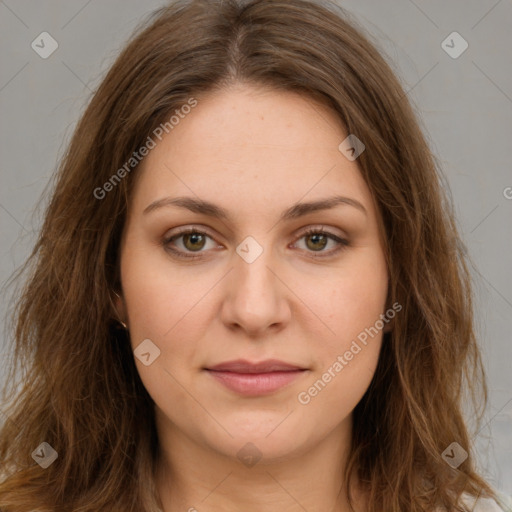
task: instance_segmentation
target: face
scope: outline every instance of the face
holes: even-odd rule
[[[377,364],[382,338],[388,286],[388,275],[375,204],[355,161],[351,161],[337,148],[347,136],[333,112],[295,93],[262,90],[242,85],[198,99],[198,105],[165,135],[143,162],[132,197],[121,246],[122,299],[117,302],[120,317],[127,323],[141,379],[156,404],[155,412],[160,433],[183,437],[192,443],[232,458],[250,441],[264,458],[272,459],[308,451],[332,433],[349,428],[352,412],[369,385]],[[249,367],[234,365],[214,370],[217,365],[239,360],[254,364],[277,359],[277,366]],[[339,197],[328,205],[300,206]],[[171,203],[177,198],[190,198],[179,203]]]

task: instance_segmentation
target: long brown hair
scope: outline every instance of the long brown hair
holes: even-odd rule
[[[301,93],[306,98],[328,105],[337,115],[349,134],[355,134],[367,147],[357,161],[381,215],[390,273],[389,303],[399,302],[404,309],[395,319],[393,332],[386,334],[376,374],[369,389],[354,411],[353,441],[345,481],[348,489],[355,475],[368,488],[369,512],[432,511],[438,505],[454,511],[461,492],[495,497],[492,488],[475,472],[470,436],[460,408],[467,390],[479,418],[487,399],[485,376],[474,334],[469,273],[451,207],[442,188],[441,175],[404,90],[369,35],[337,5],[303,0],[180,0],[155,12],[139,29],[101,83],[79,123],[59,169],[38,240],[28,260],[15,277],[27,274],[14,314],[12,362],[4,396],[7,418],[0,433],[0,507],[3,512],[52,511],[154,511],[159,503],[153,483],[158,444],[153,415],[153,404],[138,375],[126,331],[117,328],[111,293],[120,288],[117,250],[137,169],[125,164],[171,114],[194,98],[239,82]],[[446,463],[441,454],[454,441],[470,454],[456,470]],[[58,453],[58,458],[44,470],[31,454],[44,441]]]

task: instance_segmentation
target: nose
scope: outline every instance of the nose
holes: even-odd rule
[[[228,274],[221,314],[222,322],[231,330],[242,330],[250,337],[261,337],[270,330],[274,334],[284,328],[290,320],[291,314],[289,302],[290,292],[271,258],[270,252],[265,251],[254,261],[249,263],[237,254],[234,255],[234,269]]]

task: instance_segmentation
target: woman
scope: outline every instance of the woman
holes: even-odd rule
[[[473,330],[469,276],[451,211],[446,206],[436,166],[402,88],[376,49],[340,8],[302,0],[254,0],[250,2],[191,0],[175,2],[158,12],[123,51],[100,86],[80,122],[63,161],[38,242],[29,261],[32,272],[17,308],[15,361],[22,370],[22,388],[15,394],[0,436],[0,459],[4,468],[0,490],[0,509],[5,512],[36,510],[107,511],[317,510],[374,512],[469,510],[475,499],[479,510],[499,510],[499,496],[476,471],[459,399],[466,384],[473,393],[477,413],[486,400],[484,373]],[[15,390],[15,365],[7,395]]]

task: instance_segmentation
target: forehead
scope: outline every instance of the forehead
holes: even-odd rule
[[[168,195],[194,195],[199,198],[222,204],[227,209],[255,214],[287,206],[304,198],[309,200],[331,196],[335,193],[353,197],[371,208],[371,196],[356,163],[345,158],[338,148],[347,135],[339,119],[333,111],[308,97],[296,93],[243,86],[238,86],[197,98],[197,106],[181,118],[144,159],[139,169],[133,204],[135,210],[142,210],[151,202]]]

